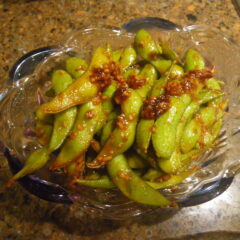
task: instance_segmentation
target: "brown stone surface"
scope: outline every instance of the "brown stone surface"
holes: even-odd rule
[[[7,190],[3,187],[10,175],[5,160],[0,156],[0,240],[10,239],[21,240],[41,240],[45,239],[52,240],[78,240],[103,239],[108,240],[119,239],[135,240],[156,239],[194,239],[240,239],[240,176],[236,178],[234,184],[223,194],[214,200],[196,207],[186,208],[174,213],[162,216],[158,213],[137,219],[130,219],[123,221],[114,221],[98,219],[87,216],[79,209],[74,206],[70,207],[45,202],[29,195],[19,185]],[[95,0],[91,1],[83,0],[51,0],[47,1],[41,0],[36,1],[24,0],[0,0],[0,87],[7,78],[8,72],[12,65],[22,54],[39,47],[58,44],[69,32],[76,29],[99,25],[104,25],[120,27],[131,19],[148,16],[165,18],[182,25],[197,24],[202,23],[211,25],[230,35],[236,41],[240,42],[240,24],[239,17],[230,0],[126,0]]]

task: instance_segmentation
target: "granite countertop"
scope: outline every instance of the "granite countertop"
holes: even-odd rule
[[[123,221],[113,221],[94,218],[86,215],[74,206],[57,205],[40,200],[30,195],[18,185],[6,190],[4,186],[10,175],[5,159],[0,155],[0,239],[4,240],[11,239],[20,240],[41,239],[58,240],[103,239],[107,240],[120,239],[134,240],[155,239],[206,239],[240,239],[240,193],[240,176],[238,175],[228,190],[218,197],[211,201],[196,207],[185,208],[173,214],[165,215],[146,216],[136,219],[130,219]],[[104,24],[104,25],[120,27],[125,23],[134,18],[147,16],[164,18],[183,25],[204,23],[218,28],[240,43],[240,23],[238,14],[230,0],[112,0],[51,0],[47,1],[39,0],[32,1],[28,0],[0,0],[0,89],[6,80],[11,66],[20,56],[29,51],[40,47],[57,44],[64,38],[67,33],[80,28]]]

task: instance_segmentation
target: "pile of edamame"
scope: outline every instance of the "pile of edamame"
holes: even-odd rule
[[[92,55],[90,63],[78,57],[69,57],[65,62],[65,69],[58,69],[53,72],[51,82],[51,89],[55,93],[51,100],[40,105],[35,114],[35,130],[36,138],[42,146],[30,155],[22,169],[9,180],[10,185],[18,179],[36,171],[47,164],[52,171],[57,170],[63,172],[72,184],[78,184],[96,188],[118,188],[125,196],[134,201],[143,204],[166,207],[174,204],[160,193],[158,189],[174,187],[196,171],[198,167],[191,167],[191,163],[204,151],[214,146],[223,122],[224,110],[228,102],[223,100],[222,83],[213,77],[214,69],[206,66],[204,59],[198,51],[193,49],[188,49],[183,59],[165,42],[159,40],[155,41],[147,30],[141,29],[136,33],[133,44],[125,48],[118,49],[113,51],[110,45],[97,47]]]

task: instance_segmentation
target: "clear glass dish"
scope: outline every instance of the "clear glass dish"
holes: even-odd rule
[[[239,94],[240,88],[240,54],[239,47],[230,39],[216,29],[201,25],[188,26],[183,28],[177,27],[169,29],[157,27],[153,25],[145,26],[157,40],[158,36],[169,42],[171,47],[177,50],[182,57],[187,49],[192,47],[200,51],[205,58],[216,67],[215,77],[224,82],[223,89],[226,94],[225,98],[229,100],[227,112],[224,118],[224,124],[215,147],[209,150],[192,163],[201,167],[198,171],[182,183],[175,190],[163,189],[162,193],[170,199],[179,203],[180,207],[199,204],[218,195],[228,187],[231,182],[233,176],[237,174],[240,168],[240,159],[238,151],[238,146],[240,142],[240,104]],[[134,34],[130,33],[123,29],[92,28],[78,31],[69,35],[61,45],[51,48],[51,52],[42,61],[35,65],[33,73],[13,83],[6,84],[4,88],[0,90],[0,140],[5,146],[5,155],[8,159],[13,172],[20,169],[21,165],[33,150],[41,147],[34,138],[26,137],[25,130],[34,127],[34,112],[38,106],[38,97],[39,88],[42,92],[46,92],[52,69],[61,68],[64,60],[69,56],[80,56],[88,60],[96,47],[110,43],[113,49],[127,46],[132,43]],[[75,189],[71,189],[64,185],[64,180],[61,174],[50,172],[46,167],[36,173],[24,178],[20,181],[28,191],[46,200],[63,203],[75,203],[87,212],[108,218],[116,219],[139,215],[153,210],[156,208],[134,203],[127,199],[117,190],[102,190],[79,186]],[[200,200],[201,195],[205,195],[205,200]]]

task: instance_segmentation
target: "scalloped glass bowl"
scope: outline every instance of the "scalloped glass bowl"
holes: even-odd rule
[[[210,187],[205,194],[211,194],[211,184],[215,184],[217,180],[234,176],[238,171],[240,167],[238,148],[240,141],[239,127],[240,125],[240,101],[239,96],[240,86],[240,52],[238,46],[231,40],[216,29],[200,25],[172,29],[170,30],[162,29],[152,26],[147,28],[156,39],[160,36],[164,40],[169,42],[171,47],[177,51],[182,58],[187,49],[192,47],[200,51],[205,58],[216,67],[215,77],[224,82],[223,89],[226,94],[225,98],[229,100],[228,108],[224,120],[224,124],[216,146],[203,154],[200,158],[193,162],[193,165],[200,165],[201,167],[194,175],[188,178],[174,190],[166,189],[162,191],[164,195],[184,206],[184,201],[190,196],[196,193],[208,184]],[[134,34],[119,29],[94,28],[77,31],[73,33],[59,46],[51,50],[52,52],[45,60],[37,65],[33,73],[6,87],[2,92],[9,92],[0,103],[0,139],[13,156],[24,162],[28,155],[35,149],[40,147],[36,140],[25,136],[25,129],[34,127],[34,112],[38,106],[37,95],[39,88],[42,92],[46,91],[52,70],[63,67],[64,59],[70,56],[79,56],[89,60],[93,49],[101,45],[110,43],[113,49],[127,46],[133,42]],[[127,199],[117,190],[109,190],[95,189],[81,186],[71,189],[65,186],[63,176],[58,173],[52,173],[46,168],[36,173],[37,178],[43,180],[61,185],[68,193],[69,198],[88,212],[110,218],[122,218],[142,214],[150,211],[154,209],[153,207],[137,204]]]

